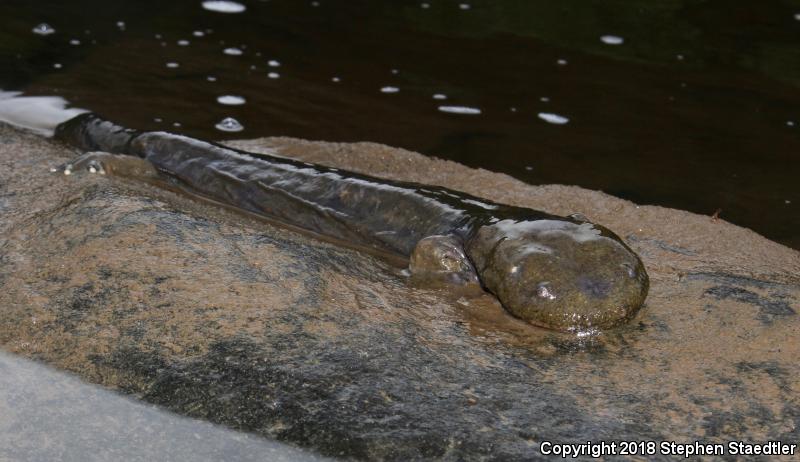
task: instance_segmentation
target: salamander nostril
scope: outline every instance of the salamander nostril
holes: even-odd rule
[[[592,297],[600,298],[605,297],[609,294],[611,287],[610,283],[602,280],[592,279],[585,277],[580,277],[577,282],[580,290],[584,293]]]
[[[637,273],[634,267],[631,265],[627,263],[622,263],[620,266],[625,270],[628,277],[632,278],[632,279],[637,277]]]

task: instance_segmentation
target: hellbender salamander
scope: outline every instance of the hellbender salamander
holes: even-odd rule
[[[126,129],[92,114],[82,114],[56,127],[56,137],[80,149],[140,157],[182,188],[222,203],[324,235],[408,257],[413,276],[441,278],[457,283],[478,282],[495,296],[510,313],[533,324],[558,330],[581,331],[611,327],[630,319],[644,303],[650,281],[638,256],[614,233],[579,216],[561,217],[535,210],[496,203],[442,187],[388,180],[270,155],[250,153],[166,132],[142,132]],[[113,170],[114,155],[91,153],[65,166],[65,173],[77,168],[90,168],[98,171]]]

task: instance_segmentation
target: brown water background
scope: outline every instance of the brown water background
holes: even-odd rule
[[[293,0],[241,1],[248,8],[241,14],[223,14],[202,9],[200,1],[136,2],[81,0],[69,2],[43,1],[5,1],[0,4],[0,88],[35,95],[57,95],[134,128],[167,130],[207,139],[250,138],[277,135],[334,141],[375,141],[510,174],[529,183],[577,184],[645,204],[658,204],[720,217],[800,249],[800,2],[794,1],[492,1],[443,1]],[[235,117],[245,128],[237,133],[223,133],[214,127],[224,117]],[[454,114],[437,110],[442,105],[479,109],[481,114]],[[238,95],[247,101],[238,107],[218,104],[218,96]],[[547,123],[539,113],[557,114],[569,120],[565,124]],[[40,23],[48,23],[56,32],[45,36],[31,32]],[[223,53],[231,47],[241,50],[240,56]],[[434,100],[433,94],[446,94],[447,100]]]

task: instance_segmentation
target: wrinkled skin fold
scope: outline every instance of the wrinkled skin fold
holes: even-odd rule
[[[57,126],[56,137],[84,151],[93,151],[139,157],[179,187],[216,201],[333,238],[409,258],[415,278],[435,278],[454,284],[478,283],[495,295],[510,313],[535,325],[565,331],[587,331],[613,327],[633,317],[646,299],[649,279],[639,257],[612,232],[579,216],[561,217],[530,209],[498,204],[446,188],[386,180],[270,155],[249,153],[165,132],[140,132],[121,127],[94,114],[83,114]],[[80,168],[98,172],[132,170],[115,156],[90,154],[64,168],[65,173]]]

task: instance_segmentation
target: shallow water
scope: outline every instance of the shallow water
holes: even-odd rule
[[[710,215],[721,208],[720,217],[800,249],[800,188],[796,185],[800,169],[800,51],[800,2],[689,1],[635,2],[456,1],[406,1],[242,1],[243,12],[218,12],[199,1],[129,2],[82,0],[74,2],[11,1],[0,4],[0,88],[29,95],[58,96],[135,128],[169,130],[212,140],[278,135],[337,141],[376,141],[510,174],[527,182],[576,184],[640,202],[676,207]]]

